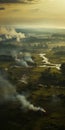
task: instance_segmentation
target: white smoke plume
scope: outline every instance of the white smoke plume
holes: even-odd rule
[[[22,59],[16,59],[16,64],[19,66],[25,67],[29,67],[27,63],[27,62]]]
[[[19,64],[25,67],[29,67],[28,62],[33,63],[34,63],[33,59],[31,58],[31,54],[26,52],[27,53],[24,53],[20,52],[18,56],[18,58],[16,58],[16,60],[18,63]]]
[[[4,79],[1,75],[0,78],[0,103],[2,103],[9,100],[13,100],[16,94],[16,89],[7,81],[9,80]]]
[[[39,111],[46,112],[46,110],[42,109],[44,108],[38,107],[37,107],[32,104],[28,101],[27,100],[25,97],[26,96],[21,95],[17,95],[17,99],[21,102],[21,106],[22,105],[24,109],[28,110]]]
[[[0,76],[0,106],[2,102],[3,103],[9,101],[16,101],[20,103],[22,108],[25,110],[29,110],[38,111],[46,112],[43,108],[37,107],[32,104],[28,101],[27,100],[25,96],[21,95],[16,92],[16,88],[8,82],[9,81]]]
[[[29,67],[27,63],[24,59],[22,55],[24,54],[21,52],[19,52],[15,50],[14,50],[10,52],[12,53],[11,54],[14,59],[15,59],[16,65],[24,67]]]
[[[31,54],[29,53],[25,53],[24,56],[24,60],[28,62],[34,63],[33,59],[31,58]]]
[[[6,39],[9,39],[16,38],[17,41],[20,42],[20,39],[25,38],[25,34],[20,32],[18,33],[19,32],[15,32],[17,31],[13,28],[0,27],[0,35],[5,35]]]
[[[33,63],[34,63],[33,58],[32,60],[31,54],[26,52],[24,53],[20,51],[14,50],[10,52],[12,53],[11,54],[14,59],[15,59],[16,65],[25,67],[29,67],[28,62]]]

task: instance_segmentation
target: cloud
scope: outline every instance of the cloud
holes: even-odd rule
[[[34,3],[38,0],[5,0],[7,1],[3,0],[0,0],[0,3],[25,3],[23,4],[28,3],[26,4],[30,3]]]

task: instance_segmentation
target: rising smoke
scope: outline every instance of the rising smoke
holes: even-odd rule
[[[14,38],[18,41],[16,42],[21,42],[19,41],[23,38],[25,38],[25,34],[20,32],[18,33],[19,32],[15,32],[17,31],[13,28],[0,27],[0,35],[5,35],[6,40],[7,39],[11,39]]]
[[[27,62],[22,59],[16,59],[16,64],[19,66],[25,67],[29,67],[27,63]]]
[[[14,100],[14,98],[16,94],[16,89],[7,81],[9,80],[4,79],[1,75],[0,77],[0,103],[2,103],[6,101],[7,102],[9,100]]]
[[[39,111],[46,112],[43,108],[39,107],[37,107],[32,104],[28,101],[27,100],[25,97],[26,96],[21,95],[17,95],[17,99],[21,102],[22,107],[27,110]]]
[[[13,50],[11,53],[12,57],[15,59],[16,63],[16,65],[25,67],[29,67],[28,62],[32,63],[33,65],[34,63],[34,62],[31,56],[31,54],[26,52],[27,53],[20,52]]]
[[[27,100],[25,96],[21,95],[16,92],[16,88],[8,82],[9,81],[0,76],[0,105],[5,102],[10,101],[15,101],[15,100],[20,103],[22,108],[26,110],[40,111],[45,112],[46,112],[43,108],[37,107],[32,104],[28,101]]]
[[[34,63],[33,59],[31,58],[31,54],[29,53],[25,53],[24,56],[24,60],[28,62]]]

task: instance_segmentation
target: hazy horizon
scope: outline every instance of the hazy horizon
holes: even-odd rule
[[[65,2],[64,0],[60,1],[62,0],[39,0],[41,1],[37,0],[14,0],[16,1],[8,0],[1,0],[0,3],[0,25],[12,26],[16,25],[14,26],[24,26],[22,27],[26,26],[34,28],[34,27],[38,28],[36,27],[54,28],[65,28]]]

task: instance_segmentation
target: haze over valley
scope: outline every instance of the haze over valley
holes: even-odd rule
[[[65,66],[65,30],[63,29],[37,28],[14,28],[3,26],[1,27],[0,28],[0,103],[1,111],[0,109],[1,116],[1,126],[4,130],[4,126],[7,129],[10,127],[16,129],[21,129],[26,130],[29,128],[34,130],[36,126],[37,129],[38,127],[38,120],[41,125],[40,127],[39,125],[39,130],[40,130],[40,128],[45,129],[49,128],[52,129],[52,128],[55,130],[55,126],[57,130],[61,127],[61,128],[65,128],[65,126],[63,120],[65,120],[64,115],[65,111],[63,106],[61,105],[64,105],[65,97],[65,70],[64,72]],[[60,125],[57,124],[57,118],[56,120],[57,117],[59,122],[61,121]],[[3,127],[2,123],[5,123]],[[35,124],[35,125],[31,127],[31,125]],[[52,125],[51,126],[51,121],[52,121]],[[54,120],[52,120],[53,116]],[[42,125],[43,123],[46,125]],[[58,115],[54,115],[57,114],[58,112]],[[55,109],[56,106],[56,111]],[[4,122],[3,120],[4,117]],[[26,126],[25,124],[26,121]],[[24,127],[22,126],[25,125]]]

